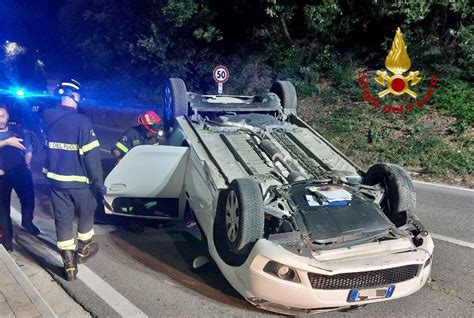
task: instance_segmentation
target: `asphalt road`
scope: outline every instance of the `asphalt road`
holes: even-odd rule
[[[127,220],[113,219],[96,225],[96,238],[100,246],[100,252],[85,265],[80,265],[78,281],[66,283],[61,277],[60,268],[61,262],[54,248],[55,235],[48,195],[49,189],[46,181],[39,173],[35,173],[36,191],[38,207],[35,220],[43,232],[39,238],[33,238],[23,233],[17,234],[17,242],[32,253],[37,261],[49,271],[60,285],[84,308],[98,317],[190,316],[211,317],[233,316],[238,317],[246,316],[257,317],[274,315],[257,309],[247,303],[225,280],[215,265],[211,263],[198,271],[191,270],[192,259],[206,252],[196,228],[188,228],[182,223],[158,225],[147,227],[144,233],[131,233],[119,225]],[[416,183],[418,205],[417,214],[435,238],[435,250],[432,282],[426,285],[422,290],[407,298],[376,304],[347,312],[334,312],[317,315],[324,317],[472,317],[474,312],[474,191],[426,184]],[[108,150],[120,132],[96,127],[96,133],[102,145],[104,165],[110,168],[112,163]],[[17,223],[20,219],[18,211],[14,211],[13,216]],[[18,201],[13,201],[13,207],[18,209]]]

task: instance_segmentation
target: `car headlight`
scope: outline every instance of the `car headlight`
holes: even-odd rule
[[[274,261],[269,261],[265,266],[263,270],[265,272],[275,276],[283,280],[299,283],[300,283],[300,280],[297,273],[295,269],[285,265],[279,263]]]

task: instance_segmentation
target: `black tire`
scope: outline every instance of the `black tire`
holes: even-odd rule
[[[175,123],[175,118],[184,115],[188,115],[188,98],[186,86],[183,80],[179,78],[169,78],[165,86],[164,91],[164,109],[163,113],[165,125],[169,128],[173,128]]]
[[[245,178],[233,180],[230,184],[228,189],[222,199],[225,201],[220,206],[221,211],[218,211],[223,217],[219,231],[222,231],[229,249],[235,254],[244,255],[248,255],[256,241],[264,236],[264,223],[263,200],[260,187],[254,180]],[[237,221],[233,222],[234,229],[228,221],[231,217],[232,211],[232,207],[236,208]]]
[[[297,97],[296,90],[294,86],[291,82],[287,81],[277,81],[273,83],[270,92],[275,93],[280,99],[283,110],[285,114],[292,114],[297,115]]]
[[[373,185],[380,184],[384,187],[385,195],[381,203],[381,207],[383,211],[392,222],[398,227],[403,225],[407,222],[407,215],[414,214],[416,206],[416,192],[411,178],[405,170],[399,165],[387,163],[383,163],[379,164],[376,164],[369,168],[363,182],[368,185]]]

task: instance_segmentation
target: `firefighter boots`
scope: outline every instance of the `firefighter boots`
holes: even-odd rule
[[[97,252],[99,248],[98,244],[95,242],[91,240],[84,241],[78,240],[79,245],[77,253],[78,255],[78,262],[80,263],[84,263],[90,258],[94,256]]]
[[[72,281],[76,279],[77,271],[78,273],[77,260],[77,255],[75,251],[71,250],[64,250],[60,252],[63,260],[65,276],[67,281]]]

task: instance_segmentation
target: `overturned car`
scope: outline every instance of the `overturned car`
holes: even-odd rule
[[[378,163],[365,172],[297,116],[297,98],[293,85],[286,81],[275,82],[268,93],[258,96],[204,95],[188,92],[182,79],[171,78],[165,89],[165,107],[164,118],[169,127],[174,127],[169,139],[170,146],[139,146],[132,149],[107,177],[106,182],[109,191],[105,198],[106,213],[160,219],[180,219],[187,208],[192,211],[208,246],[210,254],[230,284],[249,302],[261,308],[285,314],[302,314],[353,307],[407,296],[422,288],[430,277],[433,248],[433,240],[415,216],[415,191],[410,177],[399,165]]]

